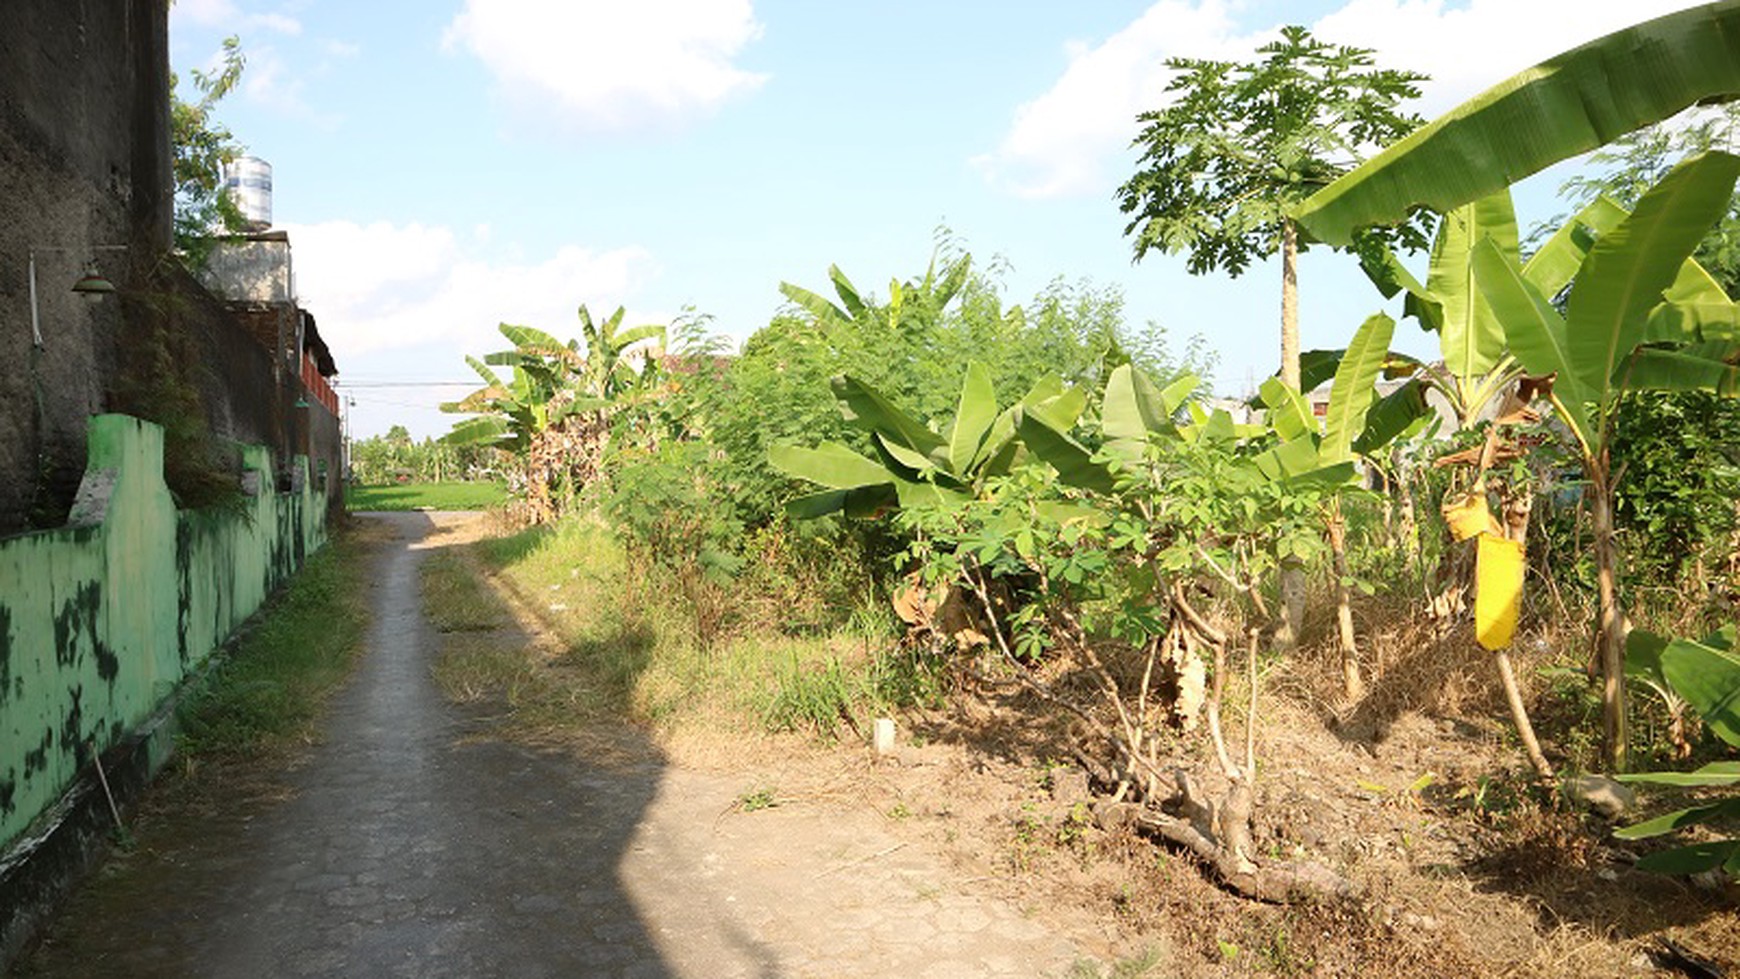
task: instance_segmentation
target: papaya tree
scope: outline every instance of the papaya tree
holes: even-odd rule
[[[1279,255],[1281,276],[1279,372],[1283,382],[1302,392],[1298,314],[1297,255],[1306,246],[1288,209],[1344,172],[1369,150],[1406,134],[1421,121],[1399,107],[1416,96],[1423,74],[1376,67],[1371,50],[1327,43],[1298,25],[1283,27],[1280,38],[1257,49],[1260,59],[1246,63],[1180,58],[1165,63],[1177,73],[1167,87],[1172,103],[1137,117],[1143,127],[1133,143],[1141,152],[1137,172],[1117,190],[1118,201],[1138,262],[1152,250],[1188,253],[1187,267],[1193,275],[1218,270],[1239,276],[1252,261]],[[1291,562],[1283,576],[1278,635],[1286,646],[1296,641],[1305,615],[1305,569]],[[1397,236],[1410,246],[1423,243],[1423,228],[1404,225]]]

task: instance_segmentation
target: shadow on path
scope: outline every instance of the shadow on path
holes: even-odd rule
[[[126,975],[135,977],[394,976],[671,976],[619,879],[618,866],[661,780],[663,765],[655,748],[642,744],[641,761],[600,770],[564,755],[488,740],[466,741],[467,720],[444,701],[429,672],[440,643],[420,611],[419,568],[435,521],[422,512],[368,515],[392,531],[371,557],[371,622],[367,648],[352,680],[331,702],[324,740],[306,764],[288,776],[290,798],[278,803],[246,802],[149,830],[133,855],[73,899],[32,958],[19,965],[20,976]]]

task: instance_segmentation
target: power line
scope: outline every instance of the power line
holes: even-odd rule
[[[380,388],[403,387],[471,387],[478,386],[478,380],[466,381],[340,381],[333,384],[334,388]]]

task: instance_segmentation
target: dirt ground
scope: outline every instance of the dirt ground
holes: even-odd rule
[[[1491,666],[1472,645],[1433,640],[1409,626],[1366,622],[1368,695],[1356,705],[1341,702],[1332,682],[1341,675],[1329,652],[1302,652],[1287,670],[1266,677],[1259,736],[1258,836],[1272,860],[1309,859],[1327,864],[1360,886],[1360,896],[1344,902],[1276,907],[1234,897],[1212,883],[1196,861],[1105,818],[1084,773],[1067,760],[1079,733],[1040,722],[1035,704],[967,691],[946,709],[902,716],[898,751],[879,760],[850,729],[830,748],[808,739],[748,735],[726,740],[685,731],[660,743],[675,768],[711,774],[781,801],[771,812],[822,814],[817,824],[870,814],[903,846],[923,844],[944,856],[954,875],[949,887],[994,894],[1079,949],[1076,975],[1621,976],[1696,974],[1700,965],[1740,969],[1740,886],[1662,877],[1633,869],[1637,851],[1611,839],[1613,824],[1531,782],[1508,725]],[[450,542],[463,545],[486,527],[454,527]],[[538,617],[518,607],[520,626],[537,634]]]

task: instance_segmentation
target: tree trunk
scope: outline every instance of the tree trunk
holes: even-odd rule
[[[1296,227],[1290,219],[1283,219],[1281,256],[1282,270],[1281,335],[1281,376],[1284,383],[1296,390],[1300,389],[1301,382],[1296,269],[1298,251]]]
[[[1297,229],[1290,219],[1283,218],[1282,225],[1281,380],[1298,392],[1301,384],[1296,270],[1297,256]],[[1279,577],[1281,621],[1277,623],[1275,642],[1283,650],[1289,650],[1297,646],[1305,617],[1306,583],[1303,567],[1295,560],[1282,561]]]
[[[1411,570],[1417,566],[1420,556],[1420,544],[1417,526],[1416,506],[1413,482],[1414,476],[1412,469],[1398,452],[1396,469],[1401,498],[1400,532],[1403,545],[1408,556]]]
[[[1628,740],[1623,667],[1624,628],[1617,597],[1616,572],[1617,558],[1614,537],[1609,459],[1604,451],[1589,467],[1592,518],[1600,609],[1598,644],[1598,658],[1602,673],[1603,736],[1604,762],[1610,774],[1624,772],[1628,764]]]
[[[1351,611],[1349,590],[1346,584],[1348,573],[1345,534],[1345,524],[1338,499],[1331,502],[1327,523],[1334,573],[1336,577],[1335,588],[1341,663],[1344,680],[1344,691],[1349,702],[1358,701],[1365,693],[1358,663],[1355,633]]]

